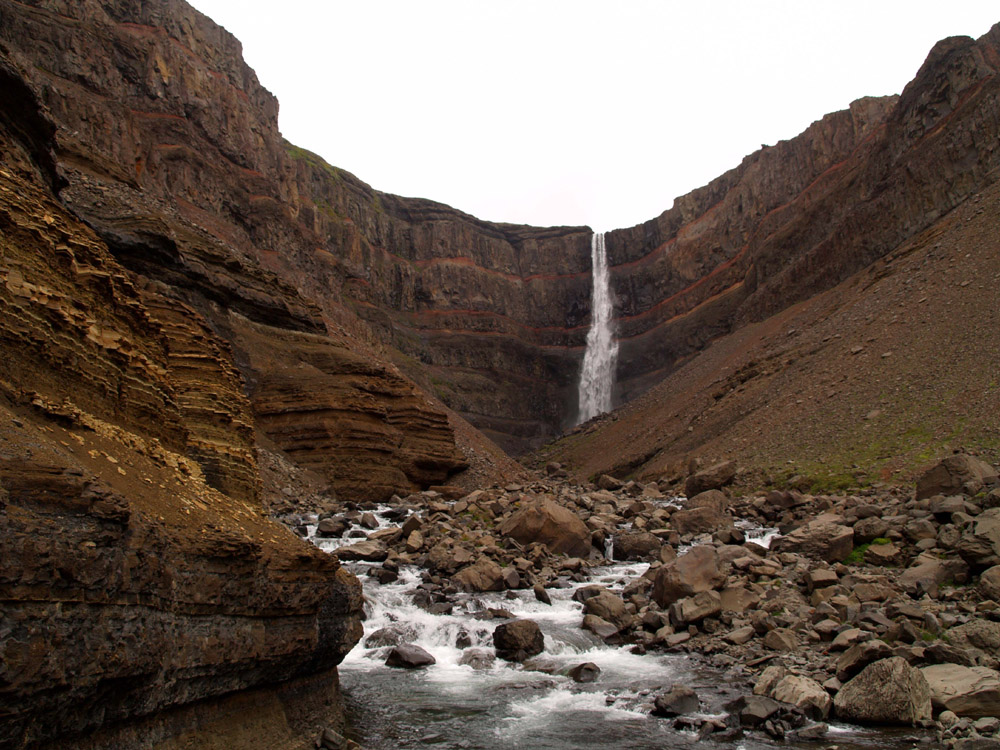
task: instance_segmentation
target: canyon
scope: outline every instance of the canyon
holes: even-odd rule
[[[430,200],[388,195],[281,138],[276,98],[261,86],[234,37],[181,0],[0,0],[0,590],[3,603],[0,747],[139,747],[145,736],[167,748],[233,731],[250,747],[294,747],[323,727],[342,726],[337,667],[361,635],[361,584],[338,563],[270,517],[281,504],[302,513],[430,491],[445,497],[525,477],[508,455],[533,451],[573,427],[578,417],[577,387],[591,321],[592,231],[586,227],[530,227],[486,222]],[[914,471],[957,443],[998,459],[996,366],[1000,133],[1000,24],[981,38],[940,41],[900,97],[862,98],[791,139],[765,148],[649,222],[604,235],[617,328],[616,412],[585,423],[539,454],[582,481],[604,474],[678,478],[699,461],[737,458],[744,483],[835,481],[847,467],[883,481]]]

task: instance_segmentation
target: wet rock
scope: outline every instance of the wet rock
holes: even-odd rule
[[[391,625],[377,630],[365,638],[364,645],[367,648],[378,648],[388,646],[395,646],[405,642],[417,636],[415,629],[398,625]]]
[[[384,560],[388,557],[388,550],[386,546],[380,542],[367,540],[350,545],[338,548],[335,553],[341,560],[353,561],[358,560],[372,562],[380,562]]]
[[[679,685],[674,685],[666,692],[656,697],[654,701],[653,715],[664,717],[675,717],[696,712],[701,704],[696,692],[687,686]]]
[[[600,617],[592,614],[586,614],[581,625],[582,629],[592,632],[606,642],[618,641],[619,628],[615,625]]]
[[[973,495],[980,491],[987,483],[997,484],[997,472],[992,466],[973,456],[962,454],[955,454],[944,459],[921,476],[916,482],[916,499],[928,498],[935,495],[951,495],[959,493]]]
[[[631,622],[631,616],[626,610],[624,601],[618,596],[609,591],[603,589],[584,600],[584,612],[598,617],[613,624],[620,630]]]
[[[349,527],[349,523],[341,518],[327,518],[319,521],[317,528],[316,535],[322,538],[332,538],[342,536]]]
[[[953,664],[940,664],[925,667],[920,670],[928,683],[934,708],[940,710],[950,710],[959,716],[978,717],[995,716],[1000,715],[1000,672],[983,667],[970,667]]]
[[[902,657],[892,657],[871,664],[843,686],[834,699],[835,712],[839,718],[860,723],[893,724],[912,724],[932,717],[931,694],[927,681],[921,672],[910,665]]]
[[[459,665],[469,666],[474,670],[479,671],[483,671],[491,669],[496,659],[496,655],[483,649],[477,649],[471,648],[464,651],[459,661]]]
[[[428,652],[419,646],[409,643],[405,643],[394,647],[390,652],[385,662],[386,666],[398,668],[413,669],[425,667],[436,663],[436,659]]]
[[[584,522],[570,510],[549,500],[541,500],[516,512],[499,526],[498,531],[501,535],[526,545],[536,542],[543,544],[553,553],[585,558],[591,549],[590,540],[591,534]]]
[[[595,682],[598,678],[601,672],[600,668],[595,664],[591,662],[588,662],[577,665],[568,671],[568,675],[574,682],[581,683],[588,683]]]
[[[704,545],[693,548],[683,555],[660,567],[655,574],[652,597],[661,608],[666,608],[679,599],[691,596],[695,594],[720,588],[725,581],[725,575],[721,568],[718,555],[714,548]]]
[[[782,706],[776,701],[760,695],[751,695],[739,700],[742,705],[738,707],[738,715],[741,726],[753,728],[759,727],[774,716],[778,714]]]
[[[493,632],[493,642],[498,658],[508,661],[520,662],[543,651],[544,647],[544,637],[538,625],[530,620],[515,620],[499,625]]]
[[[533,587],[533,592],[536,599],[544,604],[551,605],[552,603],[550,596],[542,584],[536,583]]]

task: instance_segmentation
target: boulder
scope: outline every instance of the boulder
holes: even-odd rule
[[[545,499],[534,503],[517,511],[497,528],[502,536],[508,537],[524,545],[536,542],[542,543],[553,553],[577,557],[587,557],[591,548],[591,534],[584,522],[570,510],[550,500]]]
[[[671,605],[669,611],[670,620],[676,626],[682,626],[699,623],[706,618],[718,616],[722,610],[720,594],[716,591],[704,591],[689,597],[679,600]]]
[[[826,719],[829,715],[833,702],[826,690],[816,681],[800,675],[786,675],[775,684],[768,697],[784,703],[789,703],[803,710],[806,715],[815,720]]]
[[[1000,565],[996,565],[988,569],[981,574],[979,584],[979,589],[984,598],[1000,602]]]
[[[901,657],[893,657],[872,663],[844,685],[834,698],[835,715],[843,720],[863,723],[912,725],[917,722],[931,718],[932,709],[930,688],[923,674]]]
[[[626,611],[625,604],[621,597],[609,591],[603,589],[598,593],[583,600],[584,613],[597,616],[621,629],[630,623],[632,618],[630,614]]]
[[[400,668],[413,669],[425,667],[436,663],[435,658],[428,652],[419,646],[410,643],[406,643],[394,647],[390,652],[385,662],[385,666]]]
[[[957,716],[979,717],[1000,715],[1000,672],[983,667],[971,667],[954,664],[938,664],[921,668],[921,671],[929,686],[934,709],[953,711]]]
[[[661,717],[672,717],[690,714],[698,710],[700,703],[698,696],[691,688],[681,685],[674,685],[666,692],[655,698],[652,714]]]
[[[973,456],[962,454],[955,454],[944,459],[926,472],[916,482],[916,499],[928,498],[937,495],[951,495],[962,493],[973,495],[980,491],[987,484],[997,484],[997,472],[992,466]]]
[[[798,650],[798,641],[794,631],[788,628],[775,628],[767,633],[763,640],[764,646],[772,650],[782,652],[792,652]]]
[[[731,516],[712,507],[698,507],[676,511],[670,516],[670,525],[678,534],[687,535],[710,533],[729,528],[733,522]]]
[[[688,477],[685,483],[685,495],[690,498],[704,491],[718,489],[732,482],[736,474],[736,464],[731,461],[723,461],[700,471]]]
[[[854,549],[854,531],[831,517],[821,516],[816,519],[775,540],[772,544],[772,549],[779,552],[794,552],[809,557],[832,563],[842,561]]]
[[[966,531],[957,545],[957,550],[960,556],[971,566],[979,570],[1000,564],[1000,508],[989,508],[975,518],[971,531]]]
[[[995,654],[1000,653],[1000,622],[991,621],[977,618],[950,629],[948,633],[951,643],[957,647],[978,649],[989,654]]]
[[[925,593],[934,593],[941,584],[967,572],[967,568],[961,560],[953,559],[943,560],[931,553],[926,552],[917,556],[906,570],[897,578],[897,583],[903,590],[912,595],[921,595]]]
[[[475,648],[471,648],[464,651],[459,661],[459,665],[469,666],[476,671],[483,671],[491,669],[496,659],[495,654],[491,653],[484,649]]]
[[[892,648],[882,640],[875,639],[854,644],[841,655],[837,662],[837,677],[841,682],[845,682],[857,674],[870,664],[883,659],[891,657],[893,653]]]
[[[451,578],[453,582],[459,589],[468,592],[502,591],[505,587],[504,570],[490,558],[484,556],[472,564],[462,569]]]
[[[575,666],[566,674],[577,683],[587,683],[596,682],[602,670],[595,664],[591,662],[587,662]]]
[[[388,550],[386,546],[380,542],[366,540],[350,545],[341,547],[335,550],[336,555],[340,560],[347,561],[353,561],[358,560],[370,562],[380,562],[385,560],[388,556]]]
[[[494,630],[493,641],[497,656],[507,661],[520,662],[543,651],[544,647],[544,637],[538,625],[530,620],[515,620],[500,625]]]
[[[656,559],[663,544],[659,538],[648,532],[629,532],[631,533],[615,534],[613,541],[613,554],[615,560],[622,561]]]
[[[726,576],[720,565],[719,556],[713,547],[702,545],[693,548],[683,555],[657,569],[654,579],[652,597],[661,608],[666,608],[678,600],[695,594],[720,588],[726,580]]]
[[[600,617],[592,614],[588,614],[584,616],[581,628],[593,633],[605,641],[615,641],[620,640],[618,637],[619,628],[615,625]]]
[[[703,508],[707,507],[722,513],[726,512],[730,505],[730,499],[722,492],[715,489],[710,489],[690,497],[684,504],[685,509]]]

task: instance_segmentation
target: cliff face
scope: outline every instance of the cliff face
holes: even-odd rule
[[[35,747],[90,735],[91,747],[145,746],[149,738],[181,732],[183,711],[238,691],[303,678],[335,685],[335,667],[360,636],[361,595],[359,582],[328,557],[266,517],[259,501],[252,410],[228,345],[213,332],[204,317],[175,297],[165,285],[139,279],[122,267],[102,239],[65,209],[52,190],[59,185],[50,149],[54,129],[16,68],[0,56],[0,517],[0,704],[0,747]],[[139,738],[116,733],[130,722],[163,714],[180,708]]]
[[[199,326],[222,337],[234,351],[232,359],[248,386],[249,413],[272,441],[301,464],[318,470],[345,498],[380,499],[441,483],[467,463],[455,445],[448,418],[392,367],[379,363],[362,337],[366,328],[340,304],[338,275],[324,272],[322,242],[299,221],[293,167],[277,130],[277,103],[241,60],[239,42],[206,18],[181,2],[4,3],[0,2],[0,35],[56,122],[56,161],[67,184],[59,195],[68,207],[94,229],[122,265],[150,283],[151,309],[179,336],[170,358],[183,371],[194,361],[181,340],[202,335],[169,318],[183,305],[199,315]],[[196,411],[204,408],[189,397],[184,406]],[[201,442],[202,451],[211,451],[210,433]]]
[[[280,138],[276,102],[241,60],[238,41],[179,0],[25,4],[0,0],[5,42],[34,66],[30,77],[58,123],[58,160],[70,186],[61,193],[131,270],[166,282],[235,347],[256,414],[272,439],[327,475],[340,491],[369,498],[414,488],[434,473],[436,482],[465,465],[440,414],[389,367],[374,365],[371,353],[382,353],[478,428],[515,453],[537,445],[574,423],[577,384],[590,312],[590,229],[536,228],[487,223],[432,201],[385,195]],[[714,338],[835,284],[903,242],[969,195],[995,164],[995,31],[981,40],[953,39],[939,44],[902,98],[864,99],[817,122],[798,137],[762,150],[649,223],[609,233],[607,240],[621,336],[617,397],[622,403],[643,392]],[[260,341],[260,325],[303,341],[281,355],[290,368],[260,377],[238,342]],[[312,373],[322,360],[318,383],[336,398],[319,397],[307,408],[292,405],[304,389],[283,381],[300,366]],[[375,467],[372,444],[381,444],[375,487],[357,481]],[[329,352],[316,358],[309,335],[327,336]],[[417,447],[403,438],[413,429],[424,434]]]

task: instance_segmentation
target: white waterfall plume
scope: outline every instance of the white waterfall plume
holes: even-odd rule
[[[595,233],[592,238],[592,322],[588,335],[579,388],[579,423],[584,422],[593,417],[612,409],[612,393],[618,350],[618,345],[613,336],[613,304],[610,287],[610,277],[603,233]]]

